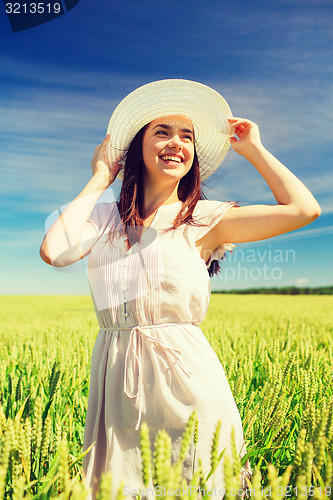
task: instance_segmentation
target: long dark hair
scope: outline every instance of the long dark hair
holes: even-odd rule
[[[144,206],[143,173],[145,168],[142,157],[142,143],[146,125],[136,134],[129,147],[125,157],[124,174],[121,191],[117,202],[117,206],[120,216],[123,229],[131,246],[138,241],[140,241],[145,219]],[[182,207],[175,219],[173,226],[165,230],[165,232],[173,230],[184,224],[199,226],[204,226],[193,219],[193,212],[198,201],[207,199],[202,190],[201,185],[200,172],[198,158],[195,150],[194,158],[192,166],[185,176],[181,178],[178,187],[178,199],[183,202]],[[209,276],[212,276],[220,271],[220,266],[217,260],[213,260],[208,270]]]

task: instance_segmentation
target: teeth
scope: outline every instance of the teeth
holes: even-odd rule
[[[166,155],[161,157],[164,160],[168,160],[175,161],[180,163],[181,161],[182,160],[178,157],[169,155]]]

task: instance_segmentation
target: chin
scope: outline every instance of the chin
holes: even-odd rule
[[[163,176],[165,181],[169,181],[178,182],[187,174],[168,173]]]
[[[183,177],[188,173],[188,170],[182,170],[180,169],[177,168],[173,169],[163,169],[163,173],[168,176],[181,179]]]

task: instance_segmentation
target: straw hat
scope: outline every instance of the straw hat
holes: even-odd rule
[[[227,119],[233,116],[227,103],[221,95],[210,87],[194,81],[179,79],[167,79],[149,83],[138,88],[129,94],[121,101],[112,114],[107,131],[110,136],[108,155],[110,164],[122,163],[122,167],[117,176],[123,179],[123,171],[126,153],[131,142],[140,129],[152,121],[163,116],[184,115],[191,120],[194,128],[195,144],[202,181],[208,178],[220,166],[230,147],[230,127]]]

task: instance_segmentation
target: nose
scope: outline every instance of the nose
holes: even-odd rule
[[[182,143],[179,136],[177,134],[170,138],[168,145],[171,148],[176,148],[181,149],[182,147]]]

